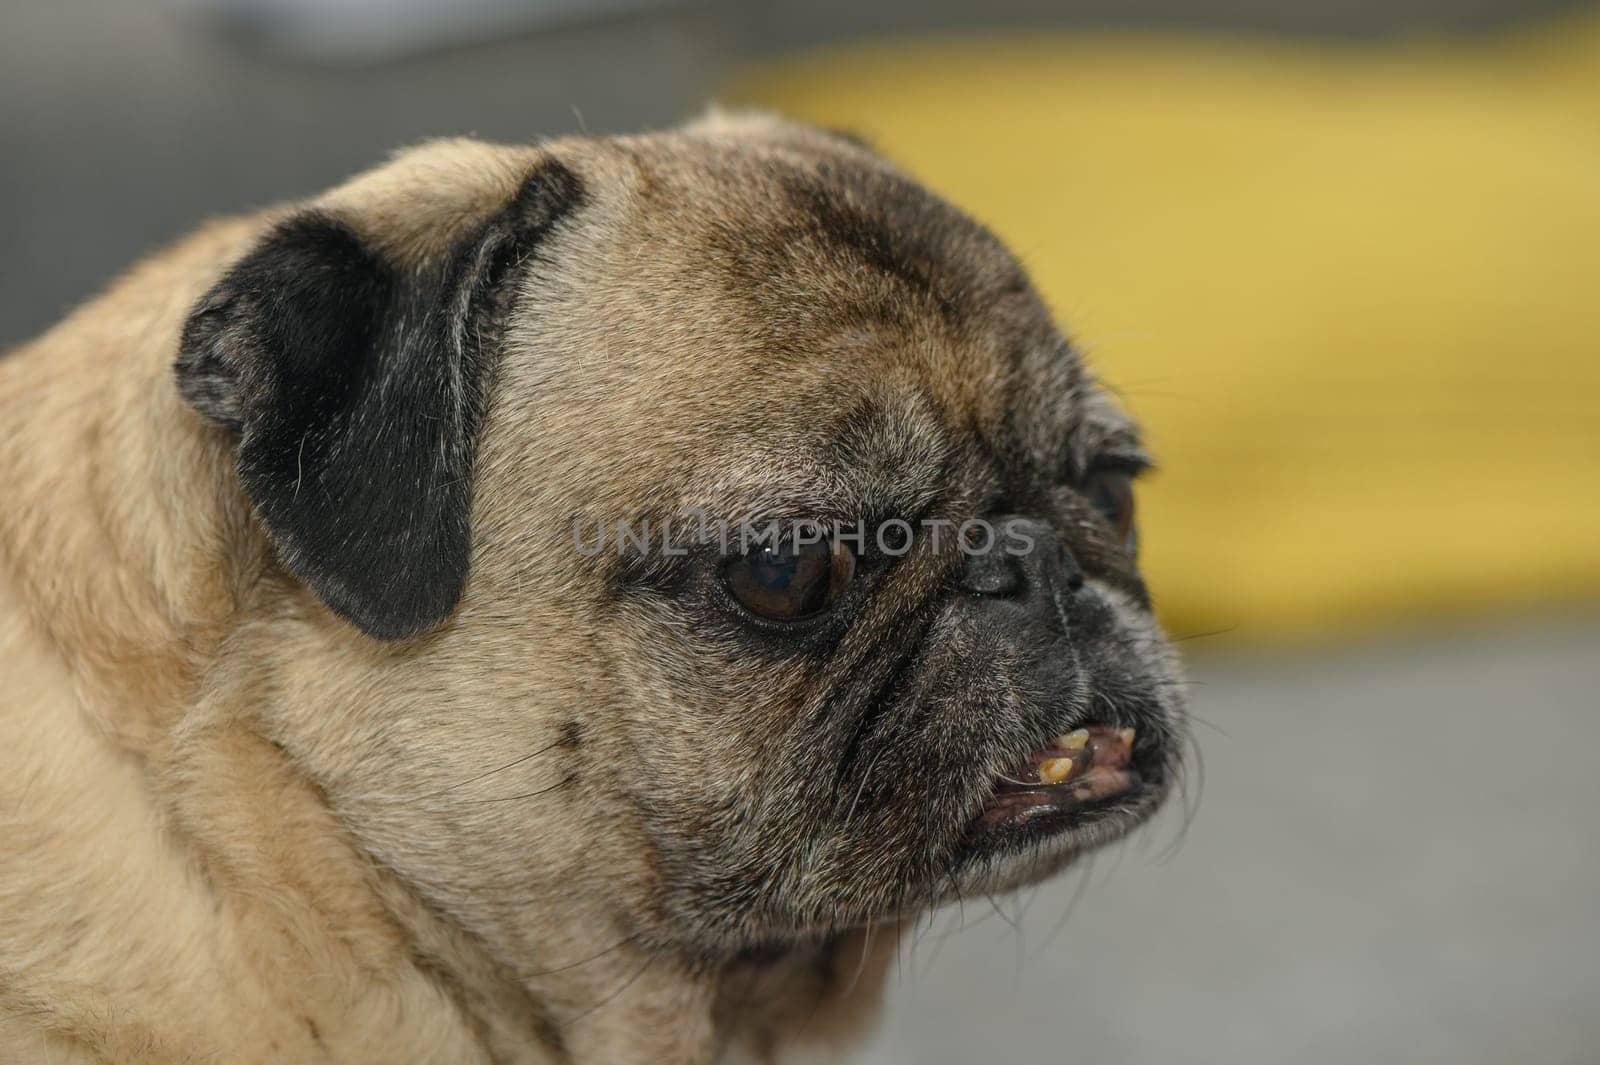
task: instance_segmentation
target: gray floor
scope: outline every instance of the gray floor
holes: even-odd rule
[[[1205,769],[1204,797],[1176,853],[1168,851],[1183,821],[1177,808],[1151,831],[1029,896],[970,902],[944,916],[903,957],[887,1023],[865,1060],[873,1065],[957,1065],[1014,1061],[1262,1065],[1380,1062],[1522,1065],[1600,1062],[1600,638],[1599,619],[1508,626],[1286,660],[1206,660],[1196,663],[1194,699]]]

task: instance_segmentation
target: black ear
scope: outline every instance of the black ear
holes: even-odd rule
[[[312,210],[280,224],[202,299],[187,321],[176,366],[180,390],[192,406],[214,423],[239,432],[237,466],[242,485],[285,565],[334,610],[374,637],[391,639],[420,633],[448,616],[468,576],[473,459],[493,375],[501,319],[508,311],[516,268],[534,254],[543,235],[583,199],[579,180],[560,164],[542,164],[512,201],[435,263],[401,269],[363,241],[347,223]]]

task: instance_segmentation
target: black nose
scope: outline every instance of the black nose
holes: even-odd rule
[[[1007,515],[991,520],[993,535],[986,544],[983,537],[975,537],[967,546],[966,564],[959,581],[962,588],[974,595],[1021,598],[1066,596],[1078,591],[1084,584],[1084,574],[1075,557],[1048,523],[1016,515]]]

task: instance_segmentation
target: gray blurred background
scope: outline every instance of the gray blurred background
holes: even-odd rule
[[[491,139],[520,140],[572,131],[615,132],[677,121],[699,109],[738,64],[780,51],[872,36],[926,31],[1107,24],[1209,26],[1368,36],[1426,27],[1480,27],[1562,6],[1549,0],[988,0],[895,0],[873,4],[858,0],[677,2],[480,0],[432,5],[411,0],[279,1],[7,0],[0,8],[0,241],[0,346],[13,344],[47,326],[135,257],[190,229],[199,219],[314,192],[378,160],[397,146],[435,135],[472,133]],[[336,14],[343,8],[380,10],[362,29]],[[260,10],[300,11],[300,18],[265,19]]]
[[[1568,616],[1371,637],[1364,643],[1262,658],[1190,642],[1205,790],[1185,834],[1182,808],[1087,868],[1023,896],[975,900],[939,915],[905,946],[886,1022],[860,1059],[870,1063],[1079,1062],[1299,1062],[1600,1063],[1600,777],[1590,763],[1600,749],[1600,618]],[[511,141],[582,129],[613,132],[673,122],[699,109],[738,64],[783,50],[874,35],[937,29],[1124,24],[1242,27],[1276,33],[1370,37],[1419,28],[1482,28],[1558,6],[1529,0],[1128,0],[818,3],[476,4],[441,19],[340,20],[306,3],[297,17],[268,18],[246,3],[163,5],[116,0],[9,1],[0,18],[0,346],[41,330],[132,260],[212,215],[311,193],[426,135],[466,133]]]

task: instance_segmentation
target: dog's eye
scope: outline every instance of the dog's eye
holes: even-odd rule
[[[1136,547],[1135,504],[1131,475],[1122,471],[1106,469],[1091,472],[1084,483],[1083,492],[1094,507],[1101,513],[1125,547],[1131,552]]]
[[[775,546],[758,545],[745,554],[730,560],[724,568],[724,581],[729,591],[740,604],[755,615],[769,620],[796,621],[819,614],[834,604],[854,577],[856,555],[847,545],[827,538],[816,540],[799,536]]]

